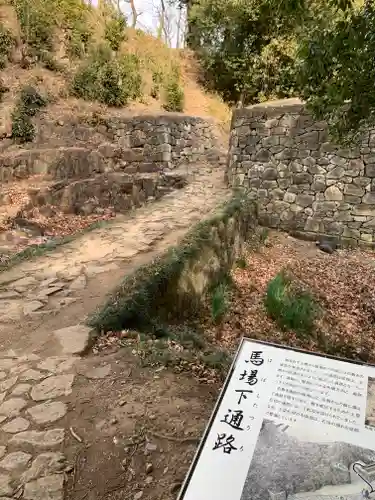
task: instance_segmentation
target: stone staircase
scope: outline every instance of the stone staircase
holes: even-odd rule
[[[0,248],[8,236],[1,229],[1,222],[9,219],[26,220],[30,212],[36,207],[46,216],[55,208],[63,213],[84,216],[102,214],[105,209],[117,213],[124,213],[161,198],[166,194],[187,184],[201,165],[219,168],[226,162],[226,151],[220,147],[220,141],[215,132],[213,124],[200,118],[171,114],[156,116],[120,117],[63,119],[56,123],[43,118],[37,126],[38,133],[34,142],[21,146],[14,144],[8,139],[0,140]]]

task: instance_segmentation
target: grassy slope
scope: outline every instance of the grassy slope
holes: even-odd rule
[[[198,66],[192,53],[186,50],[170,49],[161,41],[141,31],[126,28],[127,40],[122,43],[120,52],[135,53],[140,58],[143,84],[142,97],[125,108],[117,109],[111,109],[111,113],[128,113],[159,112],[163,110],[163,94],[157,99],[152,98],[150,94],[152,83],[152,73],[155,67],[166,75],[170,72],[172,66],[179,66],[181,74],[181,82],[185,92],[185,104],[184,113],[206,117],[214,117],[226,131],[229,123],[229,109],[218,97],[207,93],[198,85],[197,80]],[[63,46],[61,33],[56,33],[56,39],[53,57],[65,66],[66,70],[63,74],[45,69],[38,63],[27,69],[22,69],[19,64],[20,54],[20,45],[14,52],[11,60],[4,69],[0,71],[0,77],[10,91],[5,94],[0,105],[0,134],[10,133],[10,117],[16,97],[21,87],[27,83],[34,85],[52,97],[54,102],[47,109],[47,117],[53,120],[65,115],[97,111],[106,112],[106,107],[98,103],[87,102],[69,96],[69,81],[79,61],[74,61],[66,57]],[[10,0],[0,0],[0,23],[7,27],[19,41],[21,36],[21,30],[14,9],[10,4]],[[99,43],[103,40],[105,15],[101,12],[94,8],[88,20],[94,31],[94,43]]]

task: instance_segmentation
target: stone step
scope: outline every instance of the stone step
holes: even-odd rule
[[[112,172],[96,175],[92,177],[71,182],[62,181],[42,189],[36,188],[30,191],[30,206],[38,206],[51,205],[58,206],[64,213],[76,213],[84,215],[88,215],[100,209],[111,207],[117,212],[125,212],[142,205],[147,201],[152,201],[175,189],[180,189],[186,185],[186,179],[181,175],[172,172],[164,174],[140,174],[130,175],[123,172]]]
[[[0,182],[7,182],[18,179],[25,179],[33,175],[40,175],[58,179],[80,177],[87,177],[95,173],[103,172],[105,169],[105,164],[103,156],[98,153],[87,148],[75,147],[65,147],[54,149],[25,149],[17,150],[7,154],[0,155]]]

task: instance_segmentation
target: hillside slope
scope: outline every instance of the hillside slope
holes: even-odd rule
[[[162,155],[163,144],[157,145],[161,136],[155,130],[138,145],[136,140],[128,147],[136,147],[135,155],[127,150],[122,152],[116,166],[107,157],[96,170],[88,164],[77,170],[76,165],[93,150],[96,158],[101,145],[117,158],[116,146],[119,136],[112,133],[114,120],[132,127],[133,117],[154,121],[152,127],[163,129],[157,118],[169,112],[180,112],[176,119],[183,128],[183,115],[206,118],[218,139],[216,144],[226,146],[230,110],[219,98],[204,91],[198,84],[199,67],[191,51],[169,49],[162,41],[139,30],[124,27],[124,20],[114,11],[107,8],[90,8],[79,0],[0,0],[0,257],[7,260],[9,252],[19,251],[29,244],[46,241],[45,235],[64,236],[98,221],[114,217],[110,202],[93,212],[84,202],[96,197],[87,186],[95,183],[95,187],[111,185],[110,196],[114,196],[117,182],[125,182],[124,168],[130,157],[139,164],[139,154],[148,166],[151,158]],[[81,211],[68,214],[54,205],[43,209],[43,213],[31,202],[31,193],[41,193],[49,200],[72,198],[79,189]],[[152,185],[159,193],[184,182],[179,176],[167,181],[151,168],[142,166],[142,175],[137,172],[131,182]],[[197,138],[209,149],[215,140],[204,122],[200,122]],[[180,135],[177,156],[191,141],[190,135]],[[72,174],[60,175],[52,163],[64,163]],[[122,172],[115,180],[108,180],[109,169]],[[184,123],[188,131],[197,122],[189,120],[193,125]],[[152,144],[153,157],[145,145]]]
[[[70,89],[72,80],[77,69],[89,55],[90,51],[99,45],[107,43],[104,33],[112,13],[93,8],[86,13],[87,29],[92,32],[92,38],[86,52],[78,57],[72,57],[67,41],[71,34],[71,28],[56,27],[53,34],[53,47],[38,54],[34,42],[28,42],[26,31],[35,29],[27,25],[23,30],[14,5],[21,4],[22,9],[27,9],[37,17],[39,4],[43,6],[46,2],[42,0],[33,1],[25,0],[1,0],[0,5],[0,58],[7,57],[7,61],[0,70],[0,78],[7,91],[3,93],[0,105],[0,136],[11,135],[11,115],[18,93],[24,85],[36,86],[41,92],[48,96],[49,104],[45,110],[50,119],[58,119],[61,115],[81,113],[105,112],[109,109],[105,104],[95,101],[89,101],[73,97]],[[110,109],[111,114],[117,113],[124,114],[159,112],[163,110],[166,99],[164,88],[173,70],[178,68],[180,84],[185,94],[183,112],[189,115],[214,118],[226,130],[229,120],[229,109],[219,98],[204,91],[197,82],[198,66],[193,54],[187,50],[170,49],[161,41],[139,30],[125,28],[122,36],[126,39],[120,43],[118,54],[134,54],[138,60],[142,82],[140,95],[126,106]],[[4,39],[4,30],[8,30],[13,39],[9,43],[10,49],[6,57],[7,48]],[[80,0],[67,0],[60,2],[62,12],[65,5],[80,4]],[[160,87],[158,95],[153,92],[156,86]],[[62,20],[59,25],[65,25]],[[154,80],[159,80],[155,86]]]

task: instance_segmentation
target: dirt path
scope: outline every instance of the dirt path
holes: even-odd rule
[[[162,200],[139,209],[129,217],[118,217],[106,227],[92,231],[44,256],[21,264],[10,270],[0,274],[0,348],[27,348],[40,351],[43,347],[46,354],[59,354],[59,349],[50,333],[55,329],[70,326],[83,321],[104,300],[106,295],[121,281],[126,273],[151,259],[169,246],[176,243],[194,223],[201,219],[228,196],[229,192],[224,187],[222,170],[212,171],[202,166],[192,182],[185,188],[167,195]]]
[[[176,243],[196,221],[200,220],[230,194],[224,187],[222,171],[212,171],[202,166],[189,186],[166,196],[160,201],[136,211],[131,217],[119,217],[109,226],[88,233],[50,253],[0,274],[0,343],[3,353],[0,357],[0,498],[13,496],[30,500],[59,500],[63,498],[64,478],[69,496],[74,499],[111,498],[122,488],[111,485],[110,475],[117,470],[121,481],[126,473],[135,476],[127,461],[135,447],[141,449],[146,461],[144,472],[150,478],[156,464],[149,465],[153,454],[160,445],[150,441],[144,432],[142,422],[151,419],[158,430],[166,427],[159,419],[168,421],[167,434],[171,432],[199,434],[202,429],[201,409],[210,394],[210,387],[198,392],[192,381],[168,381],[168,376],[163,377],[164,390],[160,392],[160,382],[153,371],[131,373],[123,355],[119,358],[92,355],[84,359],[64,354],[54,331],[81,323],[122,279],[127,272],[150,260],[170,245]],[[173,417],[184,406],[192,404],[192,392],[195,393],[197,413],[196,424],[186,429],[174,428]],[[193,451],[196,443],[195,439],[180,442],[166,439],[161,449],[176,448],[176,465],[181,461],[187,465],[191,455],[181,456],[181,446]],[[138,444],[124,446],[121,435],[137,434]],[[156,399],[164,409],[161,415],[151,412]],[[151,489],[154,479],[145,479],[141,492],[147,486]],[[100,483],[87,487],[87,476]],[[166,466],[156,475],[167,475]],[[97,467],[101,470],[99,479],[95,477]],[[195,422],[194,409],[189,420]],[[152,382],[158,385],[158,396]],[[84,484],[84,490],[80,491],[80,483]]]

